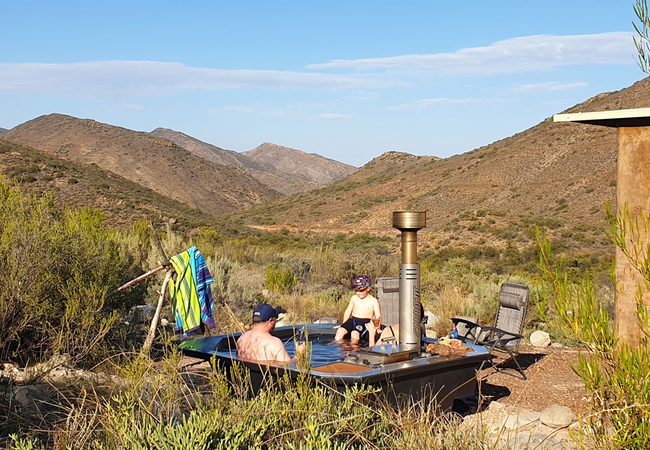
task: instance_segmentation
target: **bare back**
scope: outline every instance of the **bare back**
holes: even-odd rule
[[[291,360],[281,340],[264,331],[258,331],[255,328],[241,335],[237,341],[237,346],[238,356],[243,359],[254,361],[258,361],[271,362],[276,361],[283,362]]]

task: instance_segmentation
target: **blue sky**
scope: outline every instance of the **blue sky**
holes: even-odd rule
[[[329,1],[325,2],[253,1],[82,1],[36,2],[27,0],[2,4],[2,49],[0,53],[0,127],[9,128],[44,114],[58,112],[146,132],[164,126],[230,150],[247,151],[267,141],[359,166],[389,150],[446,157],[471,150],[524,130],[561,111],[599,93],[624,89],[645,76],[636,64],[633,41],[634,0],[455,1]]]

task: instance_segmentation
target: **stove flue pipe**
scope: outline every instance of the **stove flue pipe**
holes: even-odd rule
[[[417,259],[417,231],[426,227],[426,212],[398,211],[393,213],[392,219],[393,227],[401,231],[401,245],[402,255],[400,267],[399,290],[399,347],[406,350],[415,350],[419,352],[421,344],[420,271],[420,265]]]

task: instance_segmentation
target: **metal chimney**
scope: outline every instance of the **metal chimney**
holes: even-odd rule
[[[420,265],[417,259],[417,231],[426,227],[426,212],[399,211],[393,212],[392,219],[393,227],[401,231],[401,245],[402,255],[400,267],[399,290],[399,345],[402,350],[420,350],[421,342],[420,273]]]

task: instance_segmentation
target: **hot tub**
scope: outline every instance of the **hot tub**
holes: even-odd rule
[[[395,405],[404,401],[435,400],[443,410],[451,409],[454,399],[472,396],[476,390],[476,369],[491,356],[485,347],[466,343],[474,350],[463,357],[447,357],[438,355],[420,354],[406,360],[379,364],[372,363],[355,352],[353,358],[349,354],[352,349],[349,345],[333,342],[336,330],[333,325],[310,324],[293,327],[278,327],[272,334],[284,341],[290,355],[294,355],[294,334],[303,328],[311,344],[310,375],[316,379],[340,389],[357,384],[363,384],[380,387]],[[276,377],[288,374],[293,380],[305,369],[297,367],[294,362],[286,366],[272,367],[254,362],[238,360],[235,343],[241,332],[185,341],[179,346],[184,355],[209,360],[215,357],[215,365],[228,371],[236,360],[248,369],[254,391],[258,389],[267,377]],[[384,354],[399,353],[399,346],[387,345],[380,350]],[[424,338],[425,344],[436,340]]]

